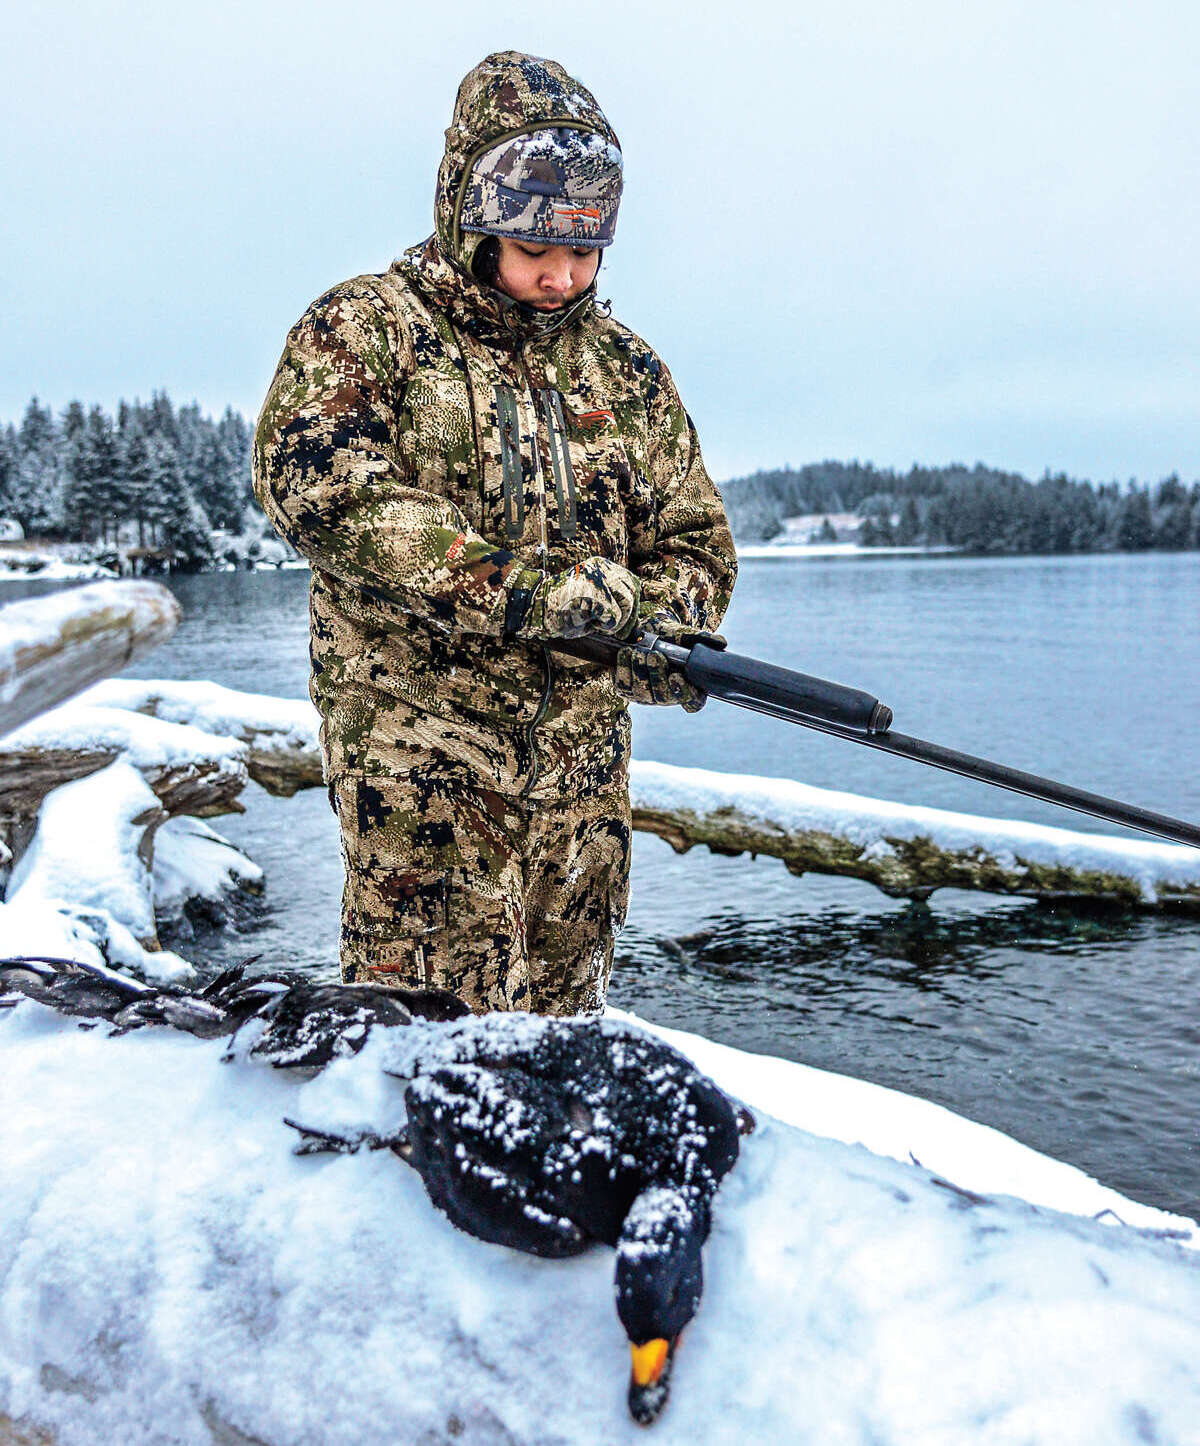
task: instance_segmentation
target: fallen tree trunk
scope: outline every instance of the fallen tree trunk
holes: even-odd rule
[[[238,740],[116,709],[92,707],[82,701],[73,701],[33,719],[0,741],[0,837],[17,860],[31,841],[42,801],[56,788],[105,768],[120,758],[135,766],[157,796],[165,815],[203,817],[244,811],[239,796],[247,783],[246,745]]]
[[[130,710],[171,723],[185,724],[240,740],[247,746],[246,763],[249,777],[274,796],[290,796],[301,789],[323,786],[317,715],[310,702],[242,692],[206,681],[151,681],[115,679],[96,684],[81,701],[101,707]]]
[[[178,622],[181,609],[167,588],[149,581],[111,581],[70,589],[0,607],[0,736],[78,693],[97,680],[116,673],[170,637]]]
[[[700,844],[717,854],[778,857],[794,875],[809,872],[861,878],[891,896],[923,900],[937,889],[949,887],[1051,900],[1085,900],[1142,908],[1173,906],[1200,914],[1200,849],[1171,843],[1128,839],[869,799],[788,781],[634,762],[631,779],[635,828],[658,834],[680,853]]]

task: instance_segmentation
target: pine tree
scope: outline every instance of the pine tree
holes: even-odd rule
[[[153,515],[156,474],[148,437],[140,419],[130,413],[120,444],[120,463],[122,490],[123,515],[137,523],[138,547],[146,547],[147,525]]]
[[[915,498],[910,495],[904,500],[895,532],[897,542],[902,545],[910,546],[917,543],[921,536],[921,523]]]
[[[149,443],[154,477],[154,513],[160,542],[173,551],[175,566],[185,571],[196,571],[210,565],[213,559],[211,525],[201,505],[196,501],[187,485],[176,450],[161,436],[153,436]]]
[[[1122,498],[1116,518],[1115,543],[1121,550],[1137,551],[1149,549],[1153,544],[1153,523],[1148,492],[1133,485]]]
[[[49,408],[40,406],[35,396],[27,407],[17,437],[17,463],[10,491],[12,513],[28,535],[57,533],[62,527],[63,470],[58,431]]]
[[[18,455],[17,437],[15,428],[10,424],[0,431],[0,518],[10,518],[12,511],[12,489],[15,483]]]
[[[251,469],[253,430],[245,418],[227,407],[218,425],[218,435],[223,448],[227,467],[227,491],[232,504],[232,519],[228,524],[231,528],[240,526],[242,513],[254,502]]]

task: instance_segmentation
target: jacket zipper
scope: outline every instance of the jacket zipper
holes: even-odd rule
[[[533,385],[526,353],[527,341],[522,341],[516,349],[532,404],[533,428],[531,439],[535,477],[537,481],[540,519],[539,570],[544,580],[548,572],[549,551],[548,538],[548,510],[544,469],[539,448],[537,432],[538,419],[537,390]],[[549,708],[553,683],[552,656],[544,643],[541,647],[545,678],[542,694],[535,716],[525,729],[525,738],[531,761],[530,774],[518,796],[525,799],[534,788],[540,775],[540,763],[535,746],[535,735]],[[522,518],[524,517],[522,488]],[[512,396],[515,411],[515,394]]]

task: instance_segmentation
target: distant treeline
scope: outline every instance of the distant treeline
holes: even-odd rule
[[[19,424],[0,428],[0,518],[14,518],[29,538],[166,549],[180,568],[203,569],[215,560],[213,531],[260,534],[266,524],[253,499],[250,468],[252,425],[229,407],[218,421],[203,415],[195,402],[176,409],[163,391],[146,403],[120,401],[114,419],[99,406],[72,401],[57,417],[34,397]],[[1153,486],[1092,485],[1057,474],[1035,481],[982,466],[913,467],[906,474],[865,464],[828,462],[761,472],[724,483],[722,490],[735,536],[742,542],[772,539],[790,516],[853,513],[862,518],[857,537],[864,545],[945,545],[976,552],[1041,553],[1200,548],[1200,481],[1187,486],[1174,474]]]
[[[241,533],[253,504],[250,470],[251,427],[244,417],[228,408],[218,421],[203,415],[195,403],[175,408],[165,392],[155,393],[149,403],[120,401],[115,419],[98,406],[72,401],[57,418],[34,397],[19,424],[0,429],[0,517],[16,519],[29,537],[97,544],[118,543],[170,550],[177,566],[199,570],[213,562],[213,528]]]
[[[1187,486],[1174,474],[1153,487],[1077,481],[1060,474],[1031,482],[1018,474],[997,471],[983,466],[914,467],[905,474],[858,463],[828,462],[764,472],[726,482],[721,488],[735,535],[741,542],[769,540],[781,532],[788,516],[856,513],[863,518],[857,539],[865,545],[946,545],[974,552],[1047,553],[1200,548],[1200,481]]]

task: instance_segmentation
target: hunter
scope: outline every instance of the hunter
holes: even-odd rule
[[[380,273],[355,277],[320,296],[291,331],[256,429],[255,493],[274,526],[311,564],[311,695],[319,711],[326,780],[341,830],[345,869],[340,948],[343,980],[452,990],[475,1011],[520,1010],[573,1016],[603,1009],[614,945],[628,906],[631,830],[629,701],[699,707],[704,698],[657,657],[625,645],[611,664],[570,657],[555,646],[589,632],[632,643],[646,627],[675,642],[718,628],[737,574],[724,508],[669,372],[652,350],[596,300],[601,251],[612,241],[623,180],[619,140],[591,94],[555,62],[512,52],[489,55],[461,83],[436,186],[435,233]]]

